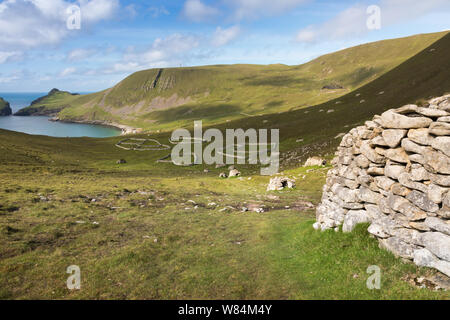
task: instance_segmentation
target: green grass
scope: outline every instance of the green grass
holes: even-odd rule
[[[314,211],[301,206],[306,201],[318,203],[328,167],[286,169],[283,174],[297,179],[297,188],[288,191],[265,192],[269,177],[259,176],[253,167],[239,167],[243,173],[243,179],[221,179],[217,176],[223,169],[208,168],[210,172],[202,172],[208,166],[180,167],[154,162],[166,151],[144,152],[125,151],[113,146],[121,138],[96,139],[82,138],[72,139],[32,136],[0,130],[0,178],[2,182],[0,190],[0,297],[6,299],[186,299],[258,299],[448,299],[448,294],[415,288],[401,278],[407,275],[421,275],[434,273],[397,259],[391,254],[378,248],[376,240],[368,237],[365,225],[350,234],[313,231]],[[382,290],[371,291],[365,287],[367,266],[376,264],[382,269]],[[65,286],[68,275],[64,271],[72,263],[81,267],[82,287],[80,291],[69,291]],[[241,207],[252,204],[265,205],[266,213],[241,212]],[[126,159],[128,164],[118,165],[114,162],[120,158]],[[229,205],[235,209],[220,211]],[[208,206],[213,201],[218,206]]]

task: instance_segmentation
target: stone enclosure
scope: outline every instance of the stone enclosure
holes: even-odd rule
[[[414,261],[417,265],[435,268],[450,277],[450,94],[429,100],[423,108],[416,105],[406,105],[400,108],[389,110],[360,126],[353,129],[344,136],[332,162],[333,168],[329,170],[320,205],[317,207],[315,229],[334,229],[338,232],[341,225],[343,232],[350,232],[358,223],[371,223],[367,231],[379,240],[380,246],[392,252],[397,256]]]

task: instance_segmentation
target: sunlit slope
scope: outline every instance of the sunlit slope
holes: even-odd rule
[[[153,69],[136,72],[108,90],[68,100],[61,99],[60,104],[66,106],[59,114],[61,119],[70,120],[100,120],[125,124],[146,129],[169,129],[183,125],[195,119],[202,119],[207,123],[220,123],[245,117],[294,110],[325,102],[343,95],[375,79],[416,54],[443,36],[444,32],[376,42],[362,45],[326,55],[300,66],[272,65],[224,65],[196,67]]]
[[[295,152],[299,158],[305,159],[308,155],[333,153],[340,140],[339,134],[346,133],[352,128],[372,118],[376,114],[380,114],[388,109],[395,108],[410,103],[421,103],[430,98],[450,93],[450,33],[413,57],[377,79],[346,95],[316,106],[294,111],[251,118],[231,122],[222,127],[265,128],[280,128],[281,150]],[[281,153],[286,158],[290,158],[289,153]]]

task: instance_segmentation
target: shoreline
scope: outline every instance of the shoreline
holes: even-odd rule
[[[120,124],[113,122],[109,122],[101,120],[73,120],[61,119],[58,117],[52,117],[47,120],[54,122],[72,123],[85,124],[98,125],[102,126],[115,128],[121,130],[121,132],[120,136],[122,136],[130,134],[135,134],[142,133],[143,129],[139,128],[135,128],[130,126]]]

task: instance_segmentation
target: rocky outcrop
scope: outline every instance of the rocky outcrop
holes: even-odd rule
[[[430,100],[426,107],[411,105],[389,110],[360,126],[353,129],[343,137],[332,163],[333,168],[329,170],[320,205],[317,207],[315,228],[321,230],[342,228],[342,232],[350,232],[359,223],[371,223],[367,231],[378,239],[381,246],[400,257],[414,261],[417,265],[435,268],[450,277],[450,94]]]
[[[294,188],[295,186],[295,180],[291,179],[287,177],[276,177],[271,179],[267,187],[267,191],[280,191],[284,189],[285,188]]]
[[[5,101],[4,99],[0,97],[0,116],[8,116],[12,114],[12,110],[10,106],[9,102]]]

